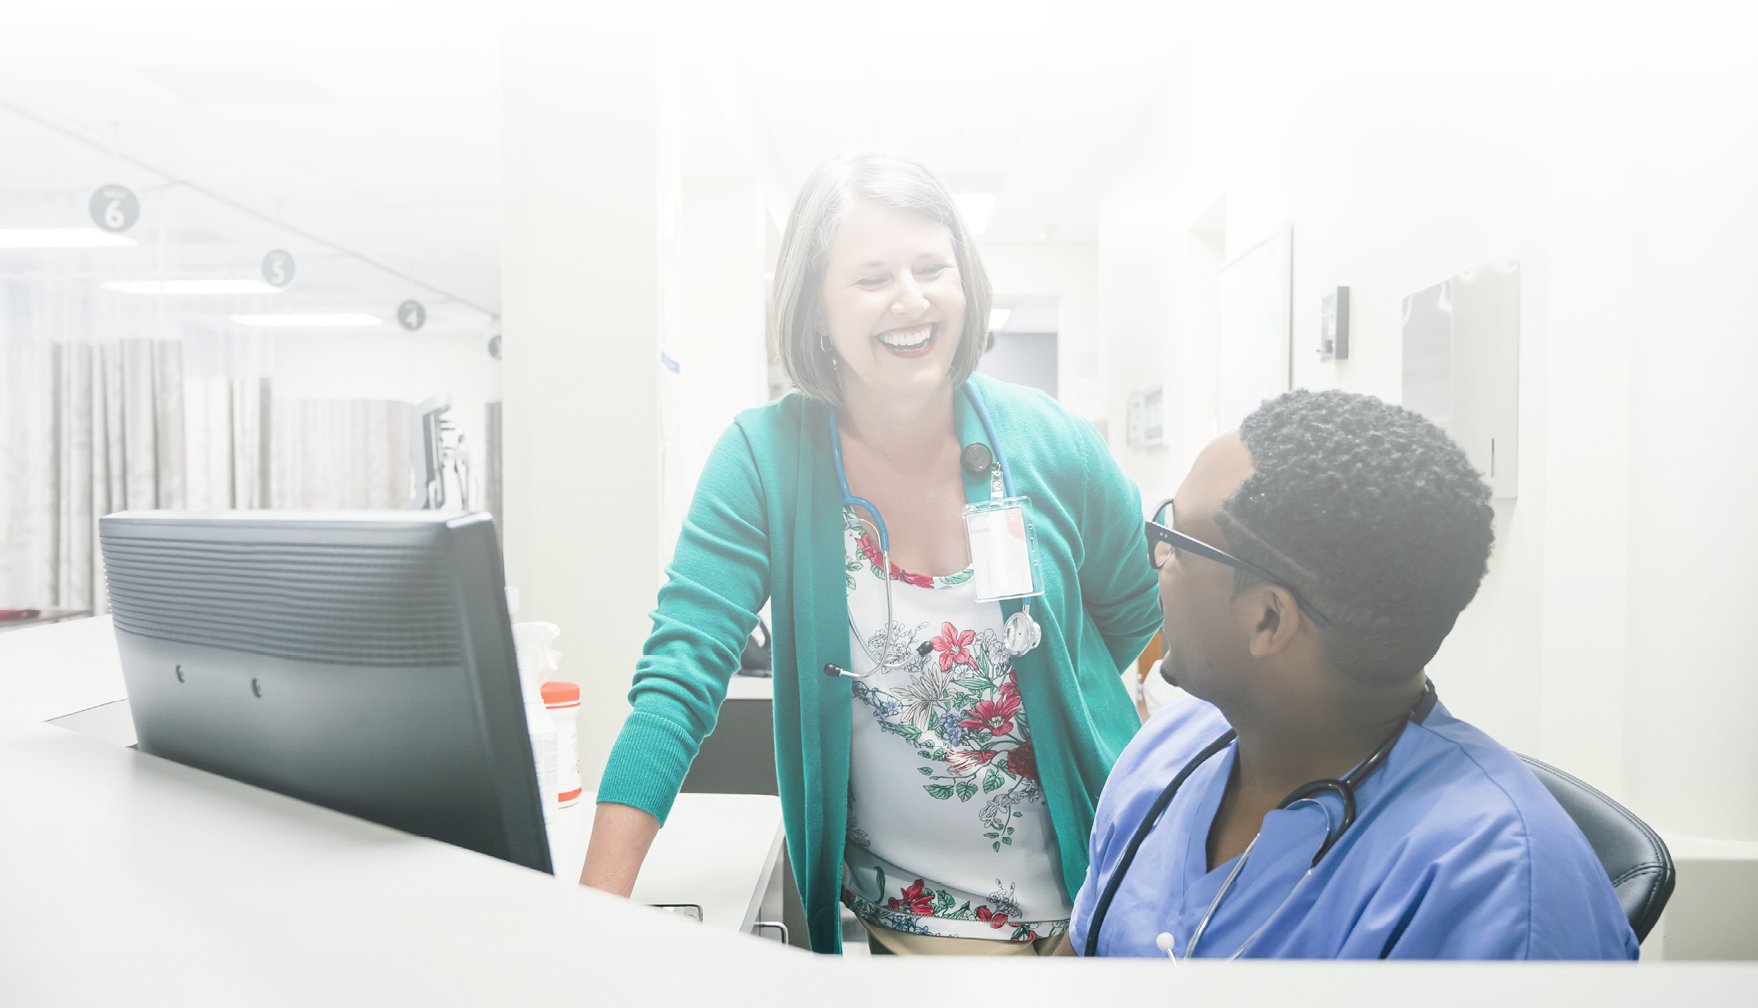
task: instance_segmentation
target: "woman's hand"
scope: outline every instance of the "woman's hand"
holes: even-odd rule
[[[660,827],[659,819],[647,812],[624,804],[604,802],[597,805],[587,853],[580,877],[580,884],[626,898],[630,896],[645,858]]]

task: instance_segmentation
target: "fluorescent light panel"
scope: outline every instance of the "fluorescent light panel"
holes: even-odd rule
[[[0,229],[0,249],[102,248],[131,247],[139,245],[135,239],[94,228],[25,228],[21,229]]]
[[[380,318],[362,313],[331,313],[327,314],[284,314],[232,315],[230,320],[246,326],[263,327],[342,327],[376,326],[381,324]]]
[[[972,233],[979,236],[985,233],[989,224],[996,198],[994,193],[955,193],[954,197]]]
[[[874,5],[874,35],[880,39],[1041,39],[1050,24],[1050,11],[1055,5],[1029,0],[877,0]]]
[[[40,18],[79,18],[112,14],[322,14],[339,11],[396,11],[397,5],[381,0],[240,0],[24,0],[18,6]]]
[[[240,279],[153,280],[109,281],[100,283],[101,288],[112,292],[141,295],[218,295],[279,294],[281,289],[260,280],[244,278]]]

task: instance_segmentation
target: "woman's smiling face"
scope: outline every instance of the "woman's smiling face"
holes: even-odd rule
[[[858,385],[885,398],[928,398],[943,388],[962,335],[966,301],[950,230],[906,211],[861,202],[843,220],[827,258],[822,294],[822,323],[839,360],[840,379],[846,395]]]

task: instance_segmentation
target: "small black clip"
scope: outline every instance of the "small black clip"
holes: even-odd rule
[[[931,640],[924,642],[915,649],[919,656],[926,657],[933,649],[933,645]]]
[[[970,474],[979,476],[986,474],[994,463],[993,453],[988,445],[982,442],[972,442],[964,447],[961,453],[961,466]]]
[[[823,668],[823,672],[828,676],[834,678],[841,676],[846,673],[841,667],[833,663],[826,663]]]

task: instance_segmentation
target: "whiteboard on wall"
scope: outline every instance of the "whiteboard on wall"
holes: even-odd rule
[[[1217,408],[1218,431],[1231,430],[1264,401],[1289,390],[1291,381],[1292,257],[1291,228],[1284,226],[1260,243],[1223,265],[1219,277],[1219,330]]]

